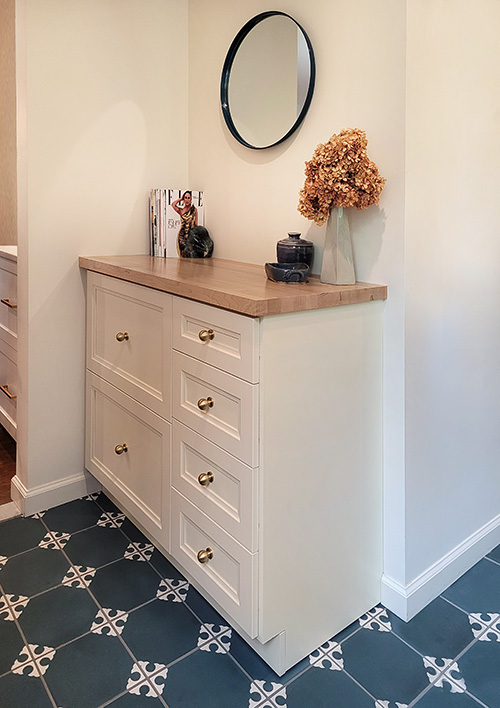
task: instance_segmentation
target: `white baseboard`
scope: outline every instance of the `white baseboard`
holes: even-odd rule
[[[86,471],[81,474],[75,475],[43,485],[29,489],[27,489],[17,475],[11,479],[11,498],[24,516],[29,516],[33,514],[96,492],[101,490],[101,484]]]
[[[427,569],[411,582],[405,586],[385,574],[382,578],[381,589],[381,603],[405,621],[409,621],[429,603],[443,592],[462,575],[496,546],[500,544],[500,514],[493,519]]]

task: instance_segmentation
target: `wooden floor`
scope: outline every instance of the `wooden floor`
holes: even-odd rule
[[[0,427],[0,505],[11,501],[10,490],[10,481],[16,472],[16,443],[10,435],[5,430],[1,425]]]

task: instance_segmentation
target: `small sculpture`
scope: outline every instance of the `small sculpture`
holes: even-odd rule
[[[212,240],[206,228],[202,226],[194,226],[189,230],[182,253],[182,258],[208,258],[212,256],[214,245]]]

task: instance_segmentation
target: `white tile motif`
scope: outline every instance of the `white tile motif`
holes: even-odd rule
[[[466,686],[465,681],[460,675],[460,670],[457,663],[451,659],[443,658],[437,658],[424,655],[423,660],[429,681],[433,686],[443,688],[445,683],[449,686],[450,693],[462,693],[466,691]]]
[[[96,524],[102,527],[115,528],[120,528],[125,520],[126,519],[125,514],[121,513],[113,512],[104,512],[98,520]]]
[[[42,676],[46,671],[56,652],[54,648],[39,645],[27,644],[21,651],[18,657],[11,668],[12,673],[20,674],[25,676],[38,677]]]
[[[145,661],[138,661],[133,667],[126,687],[128,692],[135,695],[141,695],[152,698],[158,698],[157,694],[153,689],[150,682],[153,683],[160,695],[162,694],[167,676],[168,669],[165,665],[153,663]],[[142,687],[147,690],[141,691]]]
[[[29,602],[29,598],[23,596],[8,594],[0,596],[0,619],[8,621],[13,621],[19,617]]]
[[[94,501],[98,498],[100,493],[98,491],[97,493],[93,493],[84,497],[81,497],[85,500],[90,501]]]
[[[250,688],[249,708],[286,708],[286,687],[278,683],[262,681],[253,681]]]
[[[44,511],[38,512],[32,515],[32,518],[40,519],[45,515],[46,511],[45,509]]]
[[[231,628],[223,625],[205,624],[201,624],[197,646],[203,651],[218,653],[228,653],[230,649],[231,643],[232,632]]]
[[[71,535],[63,532],[52,531],[48,531],[48,532],[38,545],[39,547],[54,550],[59,549],[63,549],[71,537]]]
[[[468,615],[474,637],[481,641],[500,641],[500,614],[492,613],[472,613]]]
[[[122,632],[129,615],[124,611],[106,608],[101,609],[103,610],[99,610],[94,620],[90,630],[92,633],[110,636],[119,636]]]
[[[359,620],[360,627],[369,630],[374,630],[382,632],[387,632],[391,631],[391,624],[385,608],[378,606],[363,615]]]
[[[165,601],[180,602],[185,602],[189,588],[189,583],[183,580],[167,579],[163,579],[160,583],[156,596],[160,599]]]
[[[82,589],[89,587],[96,573],[96,569],[94,568],[82,566],[72,566],[68,571],[62,581],[63,585],[70,587]]]
[[[153,544],[143,543],[130,543],[124,554],[124,558],[133,561],[149,561],[155,549]]]
[[[344,665],[341,646],[337,642],[329,641],[310,654],[309,659],[310,665],[321,669],[338,670],[342,670]]]
[[[396,701],[395,703],[390,702],[392,701],[386,700],[376,700],[375,703],[375,708],[408,708],[408,704],[401,703]]]
[[[8,560],[8,558],[3,556],[0,556],[0,570],[4,567]]]

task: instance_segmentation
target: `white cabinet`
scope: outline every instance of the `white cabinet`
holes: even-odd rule
[[[87,466],[189,579],[279,675],[377,603],[380,598],[381,554],[381,301],[255,317],[251,317],[89,271],[88,288]],[[128,334],[128,339],[117,340],[117,334]]]
[[[17,440],[17,290],[17,260],[8,252],[4,254],[0,248],[0,422],[13,438]]]

